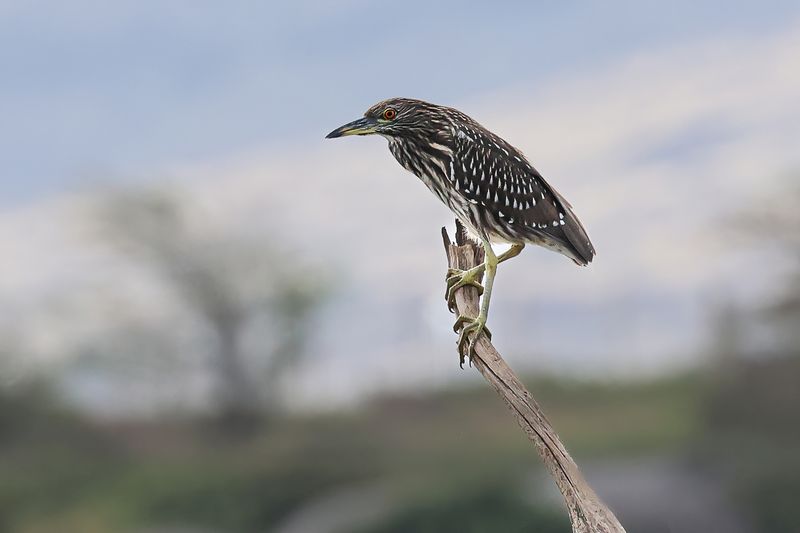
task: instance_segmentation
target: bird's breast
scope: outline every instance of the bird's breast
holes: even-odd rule
[[[400,140],[390,139],[389,146],[391,152],[395,158],[405,169],[414,174],[444,203],[453,209],[453,189],[450,185],[452,178],[452,152],[446,145],[434,142],[422,144]]]

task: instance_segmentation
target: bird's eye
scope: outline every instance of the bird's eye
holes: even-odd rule
[[[388,108],[384,110],[383,114],[383,118],[387,120],[392,120],[396,118],[397,114],[396,110],[392,108]]]

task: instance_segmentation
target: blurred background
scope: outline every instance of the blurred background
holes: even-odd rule
[[[453,219],[416,178],[401,171],[379,137],[324,141],[324,135],[386,97],[409,96],[458,107],[517,146],[574,205],[599,253],[585,270],[546,250],[532,248],[500,269],[490,321],[497,346],[533,391],[595,488],[631,532],[797,532],[800,523],[800,188],[800,6],[795,2],[514,2],[469,6],[462,2],[291,2],[5,1],[0,12],[0,532],[223,532],[330,533],[570,531],[559,496],[507,409],[472,369],[459,370],[443,283],[446,264],[438,229]]]

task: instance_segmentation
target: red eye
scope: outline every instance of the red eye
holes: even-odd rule
[[[394,120],[397,114],[396,110],[392,108],[387,108],[383,113],[383,118],[387,120]]]

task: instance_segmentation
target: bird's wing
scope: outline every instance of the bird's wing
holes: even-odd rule
[[[583,264],[590,262],[596,253],[586,232],[567,201],[545,181],[541,175],[517,149],[488,132],[475,132],[466,130],[456,132],[454,160],[459,162],[453,168],[455,185],[468,200],[484,205],[517,231],[542,239],[548,239],[565,248],[576,262]]]

